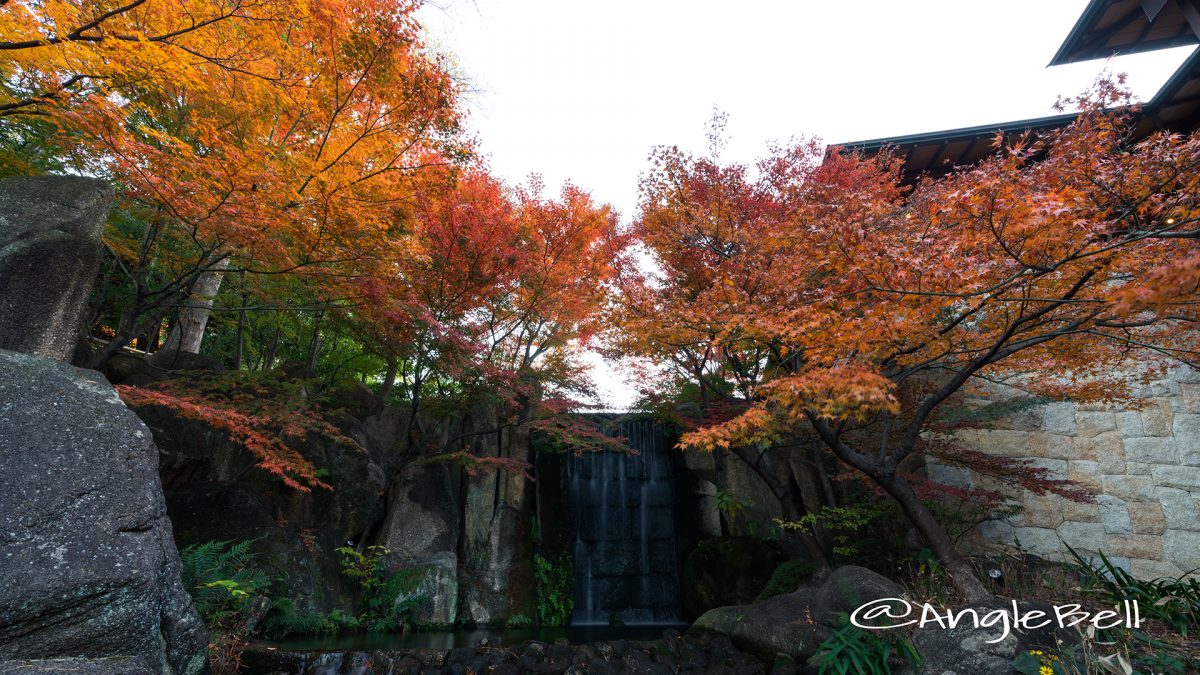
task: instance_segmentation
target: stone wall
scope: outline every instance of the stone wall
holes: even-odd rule
[[[1014,546],[1050,559],[1069,558],[1065,543],[1085,555],[1102,551],[1115,563],[1141,578],[1175,576],[1200,568],[1200,372],[1181,368],[1138,389],[1136,395],[1146,404],[1139,410],[1116,410],[1100,406],[1058,402],[1047,404],[989,423],[988,427],[959,432],[959,438],[972,448],[989,454],[1032,458],[1035,465],[1049,470],[1053,477],[1071,479],[1096,493],[1095,503],[1077,503],[1054,496],[1022,495],[972,471],[931,463],[927,468],[930,478],[949,484],[1001,490],[1025,507],[1020,516],[982,524],[967,545],[976,549]],[[1015,395],[1013,391],[994,387],[984,398],[996,400]]]

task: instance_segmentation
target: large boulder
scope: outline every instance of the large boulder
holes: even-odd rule
[[[0,472],[6,485],[0,492],[0,659],[139,657],[155,672],[198,673],[207,670],[207,634],[180,580],[180,566],[158,476],[158,452],[146,427],[121,401],[99,374],[29,355],[0,351]]]
[[[180,372],[195,371],[220,374],[224,372],[224,368],[219,359],[209,356],[173,350],[162,349],[148,356],[129,352],[118,352],[98,368],[112,384],[144,387],[151,386],[178,376]]]
[[[0,180],[0,348],[35,354],[61,360],[70,360],[77,346],[87,299],[95,279],[101,256],[101,235],[113,197],[113,189],[105,181],[80,177],[43,176],[39,177],[17,177]]]
[[[700,616],[692,625],[692,630],[718,632],[730,636],[736,645],[771,663],[779,653],[801,662],[812,656],[820,644],[831,635],[834,629],[845,623],[851,611],[863,604],[877,599],[902,597],[903,591],[897,584],[867,569],[854,566],[846,566],[837,569],[823,580],[803,587],[792,593],[782,594],[754,604],[716,608]]]
[[[460,471],[445,463],[428,464],[415,462],[405,467],[394,480],[390,489],[388,511],[380,535],[380,542],[391,551],[391,566],[412,571],[413,583],[398,595],[396,602],[416,605],[411,618],[418,624],[453,624],[458,616],[458,566],[457,545],[461,518],[458,505],[459,497]]]
[[[930,675],[1008,675],[1013,672],[1013,660],[1024,651],[1036,649],[1046,650],[1055,649],[1060,643],[1070,645],[1078,642],[1080,636],[1073,630],[1059,628],[1056,624],[1036,629],[1014,628],[1004,639],[993,642],[1004,632],[1000,626],[980,627],[968,618],[952,628],[934,624],[915,630],[912,641],[924,660],[924,672]],[[954,609],[955,613],[972,609],[981,617],[998,610],[1012,613],[1012,603],[999,600],[991,600]],[[1041,611],[1047,616],[1054,616],[1054,608],[1045,602],[1021,601],[1017,604],[1023,614],[1036,610]]]
[[[156,375],[158,379],[167,379],[171,371],[195,371],[210,372],[219,374],[225,371],[224,367],[219,358],[175,349],[161,349],[145,359],[149,370]]]

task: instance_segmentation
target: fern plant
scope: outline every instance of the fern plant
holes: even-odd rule
[[[255,564],[255,555],[251,548],[252,540],[239,541],[214,541],[196,544],[186,547],[180,551],[182,581],[192,598],[198,613],[209,627],[223,627],[236,619],[251,598],[262,593],[271,583],[266,573]]]

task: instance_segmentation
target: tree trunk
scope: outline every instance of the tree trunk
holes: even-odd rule
[[[939,561],[949,574],[955,586],[966,598],[970,603],[990,599],[992,595],[981,582],[968,562],[958,552],[949,536],[905,480],[893,475],[889,476],[870,476],[898,502],[904,514],[922,535]]]
[[[91,368],[98,369],[124,348],[140,333],[149,328],[136,320],[135,313],[131,308],[122,319],[118,333],[103,346],[93,357],[90,364]]]
[[[198,276],[192,290],[187,306],[180,308],[172,329],[163,348],[170,350],[178,349],[183,352],[198,354],[200,349],[212,305],[220,289],[224,273],[229,265],[229,257],[224,257]]]
[[[406,433],[406,450],[411,451],[416,448],[416,444],[420,430],[421,398],[423,380],[418,374],[419,372],[414,367],[414,375],[409,410],[409,415]]]
[[[148,343],[145,351],[148,353],[153,353],[159,349],[159,341],[161,336],[162,326],[161,318],[150,330],[148,333]]]
[[[280,346],[282,329],[281,327],[277,325],[272,342],[266,353],[264,354],[261,369],[264,372],[270,371],[274,367],[274,363]]]
[[[313,325],[313,330],[308,351],[305,367],[306,372],[311,375],[315,375],[316,371],[316,364],[320,350],[322,341],[320,330],[320,326],[323,315],[323,311],[317,311],[314,316]]]
[[[245,327],[247,315],[247,295],[245,287],[245,271],[240,272],[241,298],[241,304],[238,317],[234,366],[234,370],[241,370],[243,365],[245,342]]]
[[[785,483],[776,472],[773,462],[766,452],[758,453],[747,447],[736,447],[733,452],[763,479],[774,496],[779,500],[783,518],[789,521],[797,521],[807,513],[797,486],[790,480]],[[820,574],[827,570],[830,566],[827,554],[813,536],[804,529],[794,530],[801,544]]]
[[[387,370],[379,393],[379,397],[382,405],[386,406],[388,400],[396,382],[398,366],[396,357],[390,357],[387,362]]]

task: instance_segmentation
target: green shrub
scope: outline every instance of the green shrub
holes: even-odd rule
[[[1060,642],[1055,648],[1033,649],[1018,653],[1013,662],[1013,670],[1024,675],[1087,675],[1111,673],[1115,675],[1191,675],[1200,671],[1200,660],[1186,644],[1176,644],[1157,639],[1138,630],[1116,629],[1103,630],[1089,625],[1086,629],[1076,626],[1079,637],[1078,642]]]
[[[574,608],[573,591],[573,566],[571,557],[563,552],[554,562],[538,554],[534,555],[534,566],[538,621],[545,626],[563,626],[569,623]]]
[[[326,615],[312,612],[303,612],[297,609],[292,600],[288,598],[278,598],[273,601],[272,608],[265,618],[262,624],[262,631],[265,636],[277,639],[292,635],[311,635],[336,631],[336,627]]]
[[[354,631],[364,627],[361,619],[339,609],[334,610],[328,614],[300,611],[290,598],[279,598],[274,600],[271,610],[262,623],[262,632],[267,637],[277,639],[292,635],[306,635],[329,634]]]
[[[838,507],[827,506],[814,513],[808,513],[795,520],[776,519],[774,524],[785,530],[803,530],[815,537],[817,524],[824,528],[833,540],[832,552],[838,560],[852,560],[862,555],[860,548],[863,538],[858,532],[880,519],[886,512],[887,504],[882,502],[856,503]]]
[[[522,614],[516,614],[509,618],[506,623],[506,626],[510,628],[525,628],[533,626],[534,622],[533,619],[526,615]]]
[[[715,607],[753,603],[770,581],[773,571],[788,558],[779,547],[752,537],[739,536],[707,539],[699,543],[684,559],[680,588],[682,608],[686,615],[695,617]]]
[[[815,571],[814,567],[811,563],[801,560],[789,560],[781,563],[776,567],[766,585],[754,601],[758,602],[777,595],[794,592],[800,585],[809,580]]]
[[[405,628],[412,612],[424,601],[424,597],[411,595],[412,591],[427,571],[427,567],[412,567],[389,573],[386,563],[386,557],[391,551],[385,546],[369,546],[363,554],[352,548],[342,547],[336,549],[342,557],[343,573],[358,579],[360,584],[360,614],[356,621],[368,632],[388,632]],[[396,602],[402,593],[408,596],[403,602]]]
[[[1190,572],[1175,578],[1160,578],[1148,581],[1137,579],[1123,569],[1115,565],[1101,551],[1098,565],[1084,559],[1068,544],[1068,548],[1075,561],[1074,566],[1080,574],[1084,593],[1095,596],[1105,603],[1118,604],[1124,600],[1137,601],[1141,611],[1145,616],[1163,621],[1185,637],[1200,625],[1200,580],[1189,578]]]
[[[816,658],[820,675],[890,675],[895,671],[906,670],[909,665],[918,670],[922,662],[920,655],[905,637],[887,639],[874,632],[847,623],[836,631],[818,647]]]

